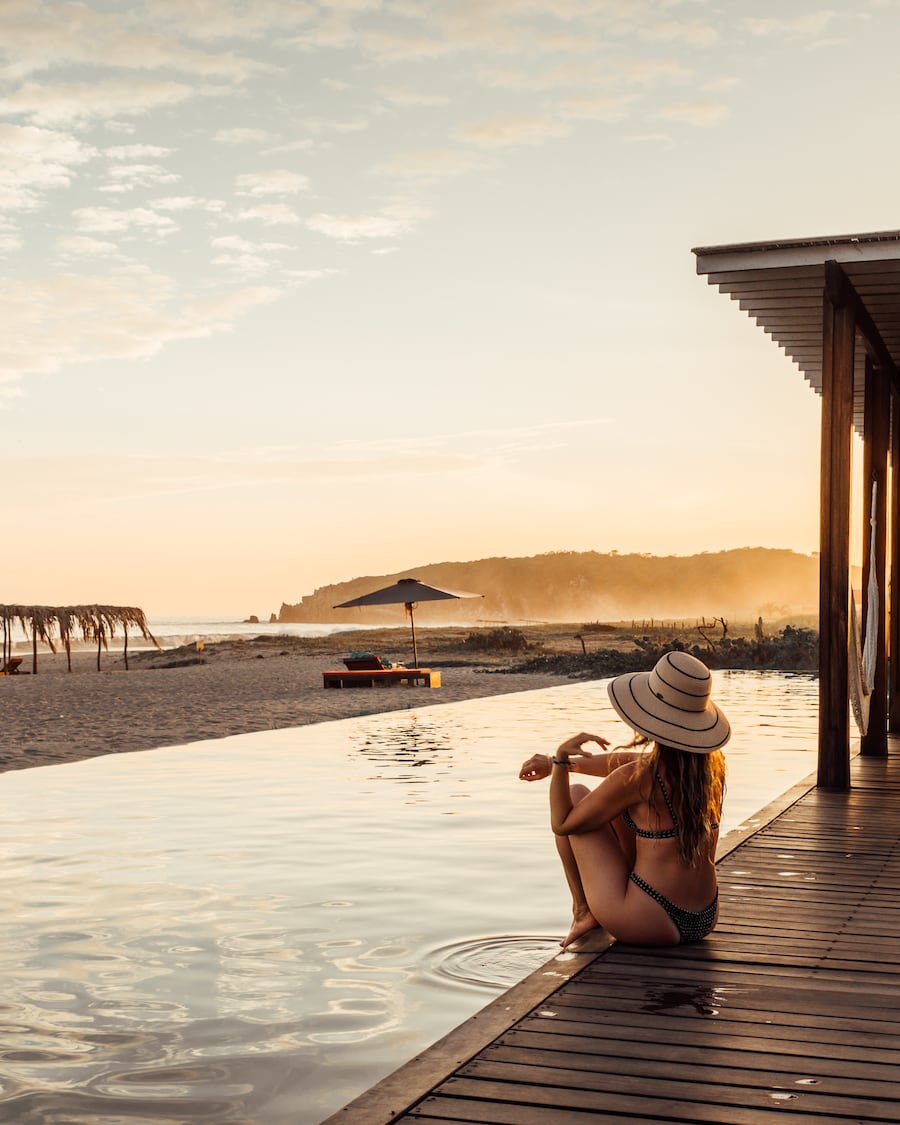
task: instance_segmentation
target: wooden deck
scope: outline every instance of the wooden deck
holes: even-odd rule
[[[577,1125],[604,1121],[646,1125],[668,1122],[761,1125],[791,1117],[804,1125],[900,1121],[900,744],[892,739],[889,759],[854,759],[850,793],[832,793],[801,785],[768,810],[768,825],[727,842],[719,863],[722,920],[714,934],[699,944],[658,952],[610,943],[602,953],[555,959],[424,1053],[327,1120],[335,1125],[478,1123],[513,1125]]]

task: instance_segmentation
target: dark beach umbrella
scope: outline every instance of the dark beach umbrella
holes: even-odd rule
[[[338,608],[395,604],[404,604],[411,622],[414,666],[418,666],[417,650],[413,611],[416,603],[430,601],[480,597],[485,595],[461,591],[447,590],[423,583],[414,578],[405,578],[392,585],[352,599],[333,607]]]

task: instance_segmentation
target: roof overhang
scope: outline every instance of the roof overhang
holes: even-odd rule
[[[857,329],[863,346],[856,349],[856,427],[862,431],[862,395],[866,355],[871,356],[877,366],[885,370],[895,394],[900,392],[900,230],[874,233],[695,248],[697,272],[735,301],[787,354],[818,393],[822,387],[823,304],[827,294],[838,300],[853,300],[857,311]]]

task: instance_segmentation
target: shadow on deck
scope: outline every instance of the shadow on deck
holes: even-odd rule
[[[889,759],[854,759],[850,793],[833,793],[799,785],[758,818],[764,827],[728,837],[719,852],[721,919],[717,930],[701,944],[660,951],[620,945],[601,938],[599,952],[558,956],[416,1058],[328,1119],[327,1125],[475,1122],[511,1125],[573,1125],[599,1121],[711,1123],[757,1125],[795,1115],[806,1125],[836,1122],[900,1122],[900,967],[895,956],[900,936],[900,743],[892,741]]]

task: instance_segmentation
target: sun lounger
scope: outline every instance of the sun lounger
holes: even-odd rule
[[[17,657],[12,657],[5,663],[0,671],[0,675],[10,675],[19,674],[19,666],[23,663],[23,658]]]
[[[344,663],[347,669],[353,671],[378,670],[390,669],[392,665],[390,661],[383,661],[381,657],[370,653],[351,653],[350,656],[344,659]]]
[[[398,666],[389,668],[331,670],[323,672],[323,687],[328,688],[361,687],[384,687],[400,684],[411,686],[421,683],[430,688],[437,688],[441,686],[441,673],[427,668],[407,668]]]

